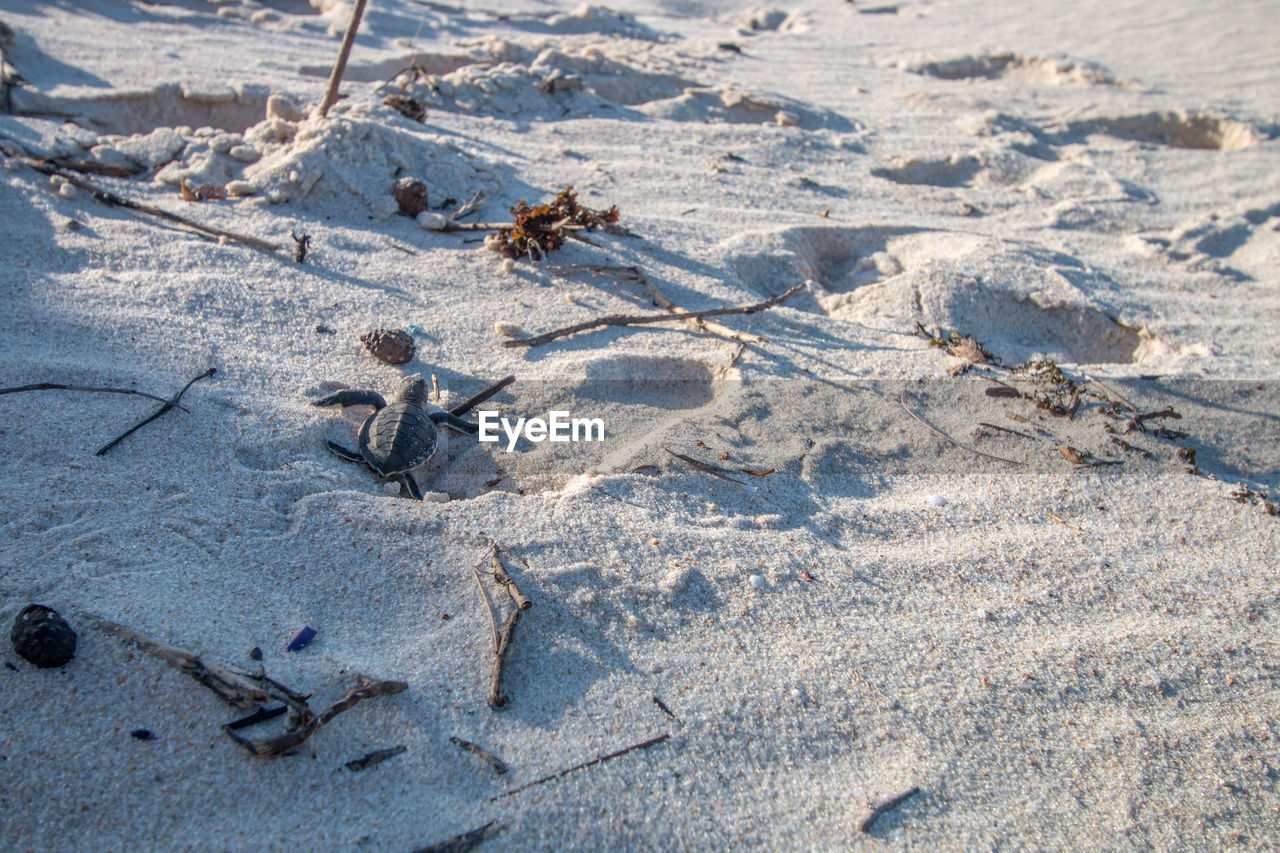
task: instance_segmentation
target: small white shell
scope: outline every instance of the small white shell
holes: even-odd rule
[[[927,503],[931,506],[938,507],[942,507],[947,506],[949,502],[946,497],[939,495],[932,495],[927,499]]]
[[[749,577],[749,582],[751,586],[757,589],[763,589],[767,586],[765,579],[762,575],[754,574]]]

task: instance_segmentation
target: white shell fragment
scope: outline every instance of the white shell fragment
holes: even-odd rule
[[[766,582],[763,576],[758,574],[754,574],[749,577],[749,582],[751,586],[757,589],[764,589],[766,586]]]
[[[942,507],[947,506],[949,502],[946,497],[939,495],[932,495],[927,499],[927,503],[931,506],[938,507]]]

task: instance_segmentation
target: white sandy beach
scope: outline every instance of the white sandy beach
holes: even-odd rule
[[[8,850],[423,850],[488,825],[453,850],[1274,849],[1280,844],[1280,556],[1280,336],[1280,3],[1169,3],[613,1],[608,8],[555,0],[370,0],[333,109],[315,116],[351,9],[341,0],[0,0],[6,100],[0,98],[0,387],[45,383],[132,389],[167,398],[210,367],[171,410],[99,456],[94,452],[159,407],[137,396],[52,389],[0,395],[0,627],[34,602],[57,609],[79,634],[73,660],[39,669],[6,645],[0,675],[0,848]],[[415,476],[425,501],[326,451],[326,440],[352,448],[369,409],[313,406],[339,389],[393,390],[412,373],[435,378],[446,410],[508,374],[516,380],[480,407],[514,419],[562,411],[605,423],[604,442],[485,444],[454,431]],[[208,664],[251,675],[257,666],[323,711],[365,676],[406,684],[337,715],[287,756],[252,756],[221,729],[249,712],[94,624],[91,614],[196,653]],[[589,209],[617,208],[624,235],[593,228],[538,260],[487,249],[484,230],[438,230],[473,198],[456,223],[511,223],[516,203],[546,204],[570,184]],[[494,635],[472,568],[487,569],[490,542],[528,600],[505,665],[505,709],[488,706]],[[604,315],[663,313],[646,284],[686,311],[745,306],[803,287],[780,304],[702,329],[682,320],[598,329],[523,348],[512,341]],[[374,328],[408,330],[417,355],[402,366],[376,362],[359,337]],[[429,209],[416,219],[399,213],[390,187],[405,175],[425,183]],[[233,234],[230,240],[96,198],[89,186]],[[973,338],[999,361],[972,364],[919,331]],[[238,732],[262,740],[289,731],[284,716]],[[477,743],[510,768],[501,774],[449,738]],[[499,625],[514,603],[482,574]],[[383,103],[389,94],[426,109],[421,122]],[[405,750],[359,771],[346,763],[395,746]],[[560,771],[666,735],[664,740],[561,775]],[[300,652],[285,648],[305,625],[318,633]],[[875,807],[915,790],[865,827]],[[311,237],[301,264],[291,234]],[[221,196],[187,202],[182,187]]]

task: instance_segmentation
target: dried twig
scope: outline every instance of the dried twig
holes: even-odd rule
[[[664,733],[658,736],[607,754],[601,755],[593,759],[526,783],[490,798],[491,802],[503,798],[511,796],[528,788],[554,780],[579,770],[605,762],[637,750],[645,749],[663,742],[669,739],[670,733]]]
[[[1023,462],[987,453],[957,440],[931,424],[908,407],[905,401],[905,389],[901,389],[899,396],[899,402],[902,408],[914,419],[939,436],[956,446],[978,455],[1009,464],[1022,466]]]
[[[979,426],[988,428],[1007,433],[1028,439],[1035,440],[1035,436],[1029,434],[1021,431],[1008,428],[986,422],[979,422]]]
[[[487,593],[479,577],[478,566],[472,565],[472,573],[486,607],[492,631],[494,651],[496,655],[499,644],[499,638],[497,625],[492,606]],[[487,555],[481,559],[482,563],[487,558]]]
[[[334,64],[325,94],[317,110],[317,115],[321,118],[326,117],[328,110],[339,99],[338,91],[348,58],[368,0],[355,0],[350,19]]]
[[[448,840],[417,849],[412,853],[467,853],[495,836],[503,829],[504,825],[497,821],[492,821],[487,824],[454,837]]]
[[[213,376],[217,372],[216,368],[209,368],[208,370],[190,380],[183,388],[156,411],[95,452],[96,456],[102,456],[134,432],[161,416],[171,409],[180,408],[179,401],[189,388],[197,381]]]
[[[461,416],[477,406],[487,401],[508,385],[515,381],[514,374],[504,377],[462,403],[450,409],[450,413],[457,416]]]
[[[271,254],[279,248],[278,244],[228,230],[203,224],[163,209],[117,195],[77,176],[58,166],[54,161],[30,156],[5,146],[0,146],[0,150],[7,156],[21,161],[42,173],[50,176],[57,175],[67,182],[87,191],[97,200],[105,204],[139,212],[180,225],[212,238],[218,238],[248,246]]]
[[[318,716],[308,709],[301,713],[298,728],[277,737],[263,740],[246,738],[229,731],[228,735],[252,754],[264,757],[274,757],[288,753],[302,744],[312,735],[338,715],[350,709],[363,700],[402,692],[408,687],[404,681],[375,680],[359,675],[356,686],[352,687],[336,702]]]
[[[272,702],[274,697],[230,671],[206,662],[192,652],[152,638],[132,629],[91,614],[84,614],[84,618],[102,630],[126,642],[133,643],[142,651],[159,659],[190,676],[229,703],[237,707],[246,709]]]
[[[1084,532],[1083,528],[1077,525],[1067,521],[1051,511],[1047,511],[1047,515],[1054,520],[1063,525],[1073,529],[1079,532]]]
[[[407,752],[407,746],[401,745],[394,747],[372,751],[358,759],[346,762],[344,766],[348,771],[359,772],[381,763],[389,759]]]
[[[37,383],[28,385],[0,388],[0,395],[24,392],[47,390],[65,390],[72,391],[112,393],[139,396],[162,403],[170,403],[168,399],[147,393],[134,390],[108,387],[84,386],[69,385],[56,383]],[[185,411],[189,411],[180,405],[175,407]]]
[[[652,699],[656,706],[671,719],[676,719],[676,716],[664,702],[655,694]]]
[[[900,806],[909,799],[919,793],[919,787],[914,786],[908,790],[874,807],[871,813],[861,823],[859,827],[862,832],[866,833],[870,832],[874,825],[883,815]]]
[[[277,688],[275,692],[262,689],[249,682],[248,677],[208,663],[190,651],[151,638],[130,628],[86,613],[85,618],[107,633],[134,644],[141,650],[188,674],[227,702],[237,707],[248,708],[272,702],[283,702],[293,710],[298,722],[297,728],[275,738],[263,740],[247,738],[236,733],[238,729],[279,714],[273,711],[260,712],[223,727],[226,734],[254,755],[269,757],[285,754],[298,746],[335,717],[365,699],[402,692],[408,686],[402,681],[376,681],[359,675],[357,684],[321,714],[317,715],[309,708],[305,697],[261,675],[254,677]]]
[[[709,322],[701,318],[688,319],[689,325],[699,330],[744,344],[749,343],[766,343],[766,338],[746,332],[740,332],[713,321]],[[643,284],[655,301],[669,312],[680,314],[689,314],[687,310],[675,304],[657,289],[638,267],[624,267],[631,272],[635,280]]]
[[[531,607],[531,603],[518,588],[514,581],[505,570],[498,556],[498,546],[493,543],[489,556],[494,566],[493,573],[496,582],[504,587],[513,601],[520,610],[527,610]]]
[[[223,725],[223,729],[234,731],[268,721],[284,714],[290,709],[288,705],[280,705],[269,709],[260,707],[253,713]]]
[[[502,686],[505,673],[506,660],[514,639],[515,631],[523,610],[516,608],[508,616],[499,633],[498,645],[496,651],[487,701],[490,708],[494,710],[500,710],[506,707],[509,701],[508,697],[503,693]]]
[[[681,454],[664,447],[668,453],[699,470],[749,489],[755,491],[755,487],[732,476],[733,472],[723,468],[706,463],[689,456]]]
[[[666,322],[680,319],[691,320],[713,316],[749,314],[772,308],[804,290],[804,283],[795,286],[783,293],[757,303],[743,306],[688,312],[674,312],[646,315],[629,315],[621,314],[605,315],[597,318],[529,337],[504,341],[502,345],[507,348],[532,347],[581,332],[616,326],[642,325]]]
[[[1127,423],[1123,433],[1127,434],[1136,429],[1142,429],[1145,431],[1144,425],[1146,421],[1157,419],[1181,419],[1182,415],[1175,411],[1172,406],[1166,406],[1165,408],[1157,411],[1142,413],[1136,413]]]
[[[452,735],[450,741],[465,751],[475,755],[489,765],[499,775],[505,774],[509,769],[505,762],[498,758],[488,751],[474,743]]]

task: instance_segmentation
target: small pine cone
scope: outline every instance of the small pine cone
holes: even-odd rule
[[[396,201],[400,212],[413,217],[426,210],[428,205],[428,193],[426,185],[415,178],[409,177],[404,177],[397,180],[390,193]]]
[[[388,364],[405,364],[414,358],[416,350],[413,338],[407,331],[399,329],[378,329],[364,334],[360,338],[370,353],[378,360]]]
[[[75,651],[77,634],[56,611],[42,605],[32,604],[25,608],[15,620],[11,633],[11,642],[16,653],[36,666],[44,668],[61,667],[73,658]]]

